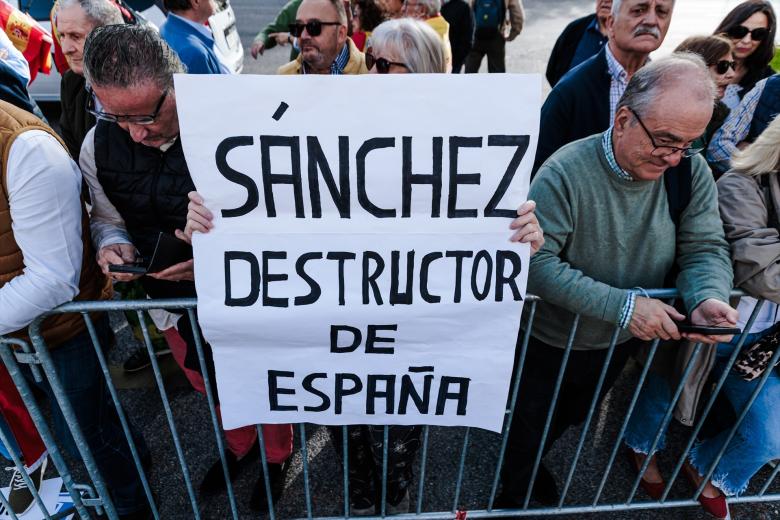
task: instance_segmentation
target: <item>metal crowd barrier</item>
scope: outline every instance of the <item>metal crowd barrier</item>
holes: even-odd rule
[[[747,413],[769,377],[771,369],[763,374],[745,409],[737,411],[737,420],[730,430],[726,442],[694,494],[689,499],[669,499],[669,494],[730,370],[725,370],[700,412],[659,501],[635,501],[640,480],[649,463],[648,457],[624,500],[609,502],[602,499],[632,413],[659,345],[659,340],[652,342],[648,358],[641,371],[617,435],[604,458],[603,475],[593,496],[585,502],[571,503],[567,500],[589,431],[598,413],[597,403],[619,335],[616,327],[586,418],[567,471],[558,504],[552,508],[531,505],[531,489],[541,464],[542,450],[549,433],[558,396],[573,345],[579,317],[575,317],[561,363],[554,393],[522,509],[494,509],[515,404],[523,402],[519,390],[538,298],[528,295],[524,311],[528,314],[530,324],[520,343],[517,368],[513,377],[503,432],[495,438],[499,448],[489,494],[475,504],[461,503],[471,430],[464,428],[455,478],[452,483],[453,499],[449,510],[429,511],[425,508],[430,429],[424,426],[416,480],[416,499],[412,504],[413,512],[392,516],[400,520],[465,518],[464,513],[473,518],[543,516],[583,513],[607,513],[700,506],[696,501]],[[48,450],[51,459],[73,501],[73,508],[53,514],[48,513],[38,494],[34,493],[35,501],[47,520],[62,518],[75,512],[84,518],[104,513],[112,520],[118,519],[106,485],[65,394],[40,331],[40,324],[48,314],[35,320],[29,328],[33,348],[23,341],[0,337],[0,355],[17,387]],[[108,362],[98,340],[95,324],[88,313],[99,311],[134,311],[139,318],[145,346],[151,359],[153,373],[184,481],[189,508],[182,508],[180,518],[203,518],[160,368],[154,352],[144,312],[157,308],[178,309],[190,315],[215,441],[226,477],[228,473],[224,444],[205,361],[203,343],[196,326],[195,299],[83,302],[65,304],[50,313],[81,313],[85,321],[112,400],[115,406],[154,518],[161,519],[160,510],[139,456],[119,394],[111,378]],[[46,378],[68,423],[91,484],[77,484],[56,443],[20,365],[27,365],[36,381]],[[305,510],[300,513],[306,518],[328,518],[314,516],[314,503],[319,500],[312,492],[308,439],[305,424],[296,426],[300,444]],[[347,426],[342,429],[342,468],[336,468],[343,491],[338,518],[349,516],[349,496]],[[780,470],[778,464],[757,493],[728,498],[730,504],[780,501],[780,493],[768,491]],[[382,465],[382,501],[376,518],[385,517],[387,509],[388,429],[385,426]],[[277,516],[272,503],[262,428],[257,429],[269,508],[268,517],[272,520]],[[662,423],[654,438],[653,451],[670,422],[685,380],[683,376]],[[230,515],[235,520],[240,518],[231,479],[226,478]],[[649,296],[671,301],[679,295],[675,289],[648,290]],[[689,374],[695,358],[703,347],[699,343],[683,374]],[[761,307],[761,301],[749,319],[746,330],[750,329]],[[15,520],[5,497],[0,493],[0,502]],[[739,351],[738,347],[728,360],[727,368],[732,366]],[[25,475],[21,460],[13,454],[14,463]],[[8,448],[9,440],[0,429],[0,440]],[[779,349],[770,362],[772,367],[780,358]],[[733,296],[742,296],[742,292],[734,291]],[[26,476],[27,485],[34,488]]]

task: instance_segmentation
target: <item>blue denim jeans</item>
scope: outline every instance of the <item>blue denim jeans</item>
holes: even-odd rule
[[[84,332],[74,338],[49,350],[61,384],[72,406],[84,436],[108,489],[118,514],[123,515],[138,511],[146,505],[146,498],[127,441],[107,387],[88,332]],[[35,383],[29,370],[24,371],[31,384],[35,384],[45,393],[53,404],[52,409],[54,432],[58,442],[73,456],[80,459],[77,449],[65,419],[56,403],[51,387],[45,379],[43,383]],[[95,321],[101,347],[107,349],[111,336],[107,317]],[[142,459],[149,458],[149,451],[142,436],[133,430],[135,443]]]
[[[751,477],[764,465],[773,459],[780,458],[780,415],[777,411],[780,404],[780,374],[773,368],[771,373],[717,465],[711,479],[714,485],[729,496],[738,495],[745,491]],[[650,371],[627,428],[624,440],[634,451],[647,454],[660,427],[664,416],[671,402],[673,390],[665,378]],[[691,451],[690,458],[692,464],[702,476],[707,473],[724,444],[732,428],[728,428],[713,437],[697,443]],[[761,378],[749,382],[744,380],[735,371],[730,371],[725,380],[722,390],[738,414],[743,410]],[[731,342],[718,344],[713,376],[720,378],[740,338],[736,335]],[[772,329],[747,335],[745,346],[753,343]],[[655,450],[660,450],[664,448],[666,432],[664,431]]]

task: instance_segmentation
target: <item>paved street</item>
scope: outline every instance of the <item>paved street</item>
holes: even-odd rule
[[[130,333],[122,315],[115,315],[113,320],[118,336],[117,346],[110,354],[126,411],[142,431],[154,455],[151,479],[163,520],[174,520],[194,518],[159,393],[149,372],[130,377],[122,376],[117,368],[139,344]],[[601,479],[639,369],[633,365],[623,375],[594,419],[566,500],[566,505],[589,504]],[[167,390],[188,468],[196,487],[217,455],[212,426],[205,398],[192,390],[169,358],[163,362]],[[554,38],[569,21],[590,11],[593,2],[589,0],[526,0],[527,25],[521,36],[508,46],[507,59],[509,72],[543,73]],[[446,511],[452,509],[460,450],[463,444],[464,429],[431,428],[429,455],[425,481],[423,511]],[[340,466],[324,428],[310,425],[306,428],[314,516],[341,514],[343,493]],[[483,509],[487,503],[498,453],[500,436],[481,430],[471,430],[460,503],[467,509]],[[289,48],[272,49],[256,61],[248,54],[255,33],[274,17],[286,0],[232,0],[242,41],[246,52],[244,73],[272,73],[288,59]],[[679,0],[669,37],[659,54],[666,53],[690,33],[709,33],[734,0]],[[299,432],[296,428],[296,447],[287,479],[287,490],[277,512],[281,518],[298,517],[306,515]],[[545,461],[563,487],[581,431],[577,429],[569,432],[557,442]],[[707,518],[697,507],[625,513],[581,515],[575,518],[653,520],[670,518],[695,520]],[[634,478],[621,453],[610,474],[601,503],[617,503],[625,501]],[[247,508],[249,496],[258,476],[258,467],[250,467],[237,481],[236,494],[242,519],[254,517]],[[780,508],[775,505],[739,505],[732,508],[734,519],[757,520],[780,518]],[[669,448],[660,457],[661,468],[669,472],[676,462],[687,432],[675,423],[671,430]],[[200,502],[200,517],[208,520],[231,518],[225,494]],[[684,480],[678,479],[669,499],[685,498],[693,492]],[[765,468],[753,482],[763,483],[770,471]],[[636,501],[648,500],[639,490]],[[412,503],[416,501],[417,485],[415,481]],[[780,492],[780,483],[769,491]],[[84,481],[79,471],[75,480]]]

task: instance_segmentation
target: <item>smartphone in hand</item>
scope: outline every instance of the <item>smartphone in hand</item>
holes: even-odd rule
[[[696,325],[689,322],[676,323],[679,333],[692,333],[712,336],[741,334],[742,330],[735,327],[722,327],[706,325]]]

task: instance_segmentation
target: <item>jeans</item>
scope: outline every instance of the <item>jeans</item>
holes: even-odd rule
[[[106,385],[89,333],[85,331],[73,338],[49,350],[61,385],[70,402],[80,427],[105,483],[118,514],[125,515],[141,510],[146,505],[146,497],[123,430]],[[74,457],[80,458],[66,421],[58,406],[54,405],[52,409],[55,436],[60,444]],[[94,321],[98,337],[103,350],[108,346],[111,336],[107,316]],[[143,437],[133,429],[131,423],[131,429],[141,460],[149,459],[150,454]],[[27,369],[25,374],[29,381],[45,392],[52,403],[57,403],[47,379],[40,383],[34,383],[31,372]]]
[[[745,491],[751,477],[766,463],[780,457],[780,415],[776,412],[780,404],[780,374],[773,368],[770,376],[740,425],[715,469],[711,479],[713,484],[728,496],[738,495]],[[625,434],[625,443],[635,451],[647,454],[660,427],[664,415],[672,400],[672,389],[665,378],[650,371]],[[714,436],[700,442],[691,450],[690,461],[701,475],[706,474],[723,446],[732,428],[728,428]],[[761,378],[749,382],[744,380],[735,371],[730,371],[721,390],[739,415],[745,407]],[[736,335],[731,342],[719,344],[713,374],[717,379],[721,377],[740,337]],[[747,335],[744,345],[750,345],[773,328],[764,331]],[[658,444],[657,450],[663,449],[665,442],[665,430]]]

